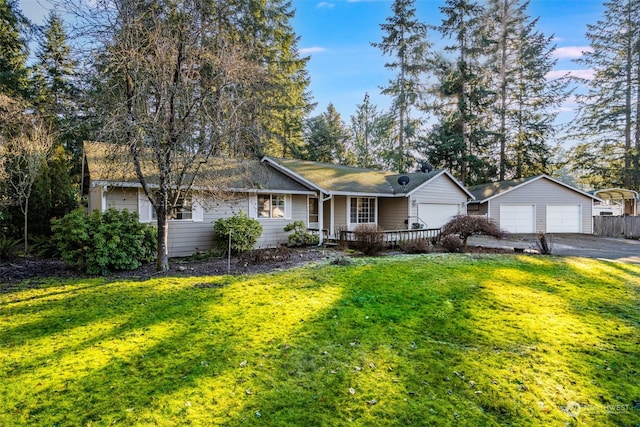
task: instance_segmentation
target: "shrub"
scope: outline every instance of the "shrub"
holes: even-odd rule
[[[494,223],[482,216],[474,215],[457,215],[441,228],[441,236],[456,235],[462,240],[462,248],[466,249],[467,245],[467,241],[470,236],[477,235],[488,235],[499,239],[505,237],[507,233],[503,231]]]
[[[400,243],[400,249],[404,252],[410,254],[418,254],[431,253],[432,249],[431,245],[427,239],[414,239]]]
[[[90,215],[85,215],[82,209],[75,210],[62,218],[52,221],[53,238],[65,263],[80,269],[89,274],[101,274],[105,275],[114,270],[128,270],[140,267],[142,263],[152,261],[155,257],[157,241],[157,231],[152,225],[139,223],[137,213],[131,213],[126,210],[117,210],[112,208],[105,212],[93,211]]]
[[[18,246],[22,243],[22,239],[17,239],[2,235],[0,238],[0,259],[9,259],[15,252]]]
[[[231,217],[217,220],[214,225],[214,245],[218,248],[228,250],[229,246],[229,237],[231,237],[230,249],[232,254],[237,254],[250,251],[254,246],[262,233],[262,227],[258,220],[250,218],[241,211],[239,214]]]
[[[34,254],[42,258],[61,258],[61,253],[55,241],[50,236],[40,235],[36,235],[30,239],[30,253]]]
[[[373,224],[361,224],[354,229],[355,247],[366,255],[371,256],[379,254],[384,249],[384,235],[381,228]]]
[[[292,232],[288,237],[288,241],[290,246],[298,246],[315,245],[319,244],[319,236],[315,234],[308,231],[304,222],[302,221],[296,221],[289,224],[283,228],[285,232]]]
[[[441,240],[441,244],[443,248],[449,252],[460,252],[463,247],[463,241],[456,235],[451,234],[444,236]]]

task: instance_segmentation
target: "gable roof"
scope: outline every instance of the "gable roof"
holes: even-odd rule
[[[539,180],[544,179],[576,192],[592,199],[599,200],[596,196],[587,192],[583,191],[553,178],[545,174],[541,174],[535,176],[510,180],[494,182],[490,183],[477,185],[469,187],[469,191],[473,194],[476,200],[470,203],[483,203],[495,198]]]
[[[310,188],[295,180],[279,172],[272,167],[254,159],[210,158],[203,166],[199,174],[200,180],[193,183],[195,188],[219,189],[224,191],[253,192],[264,191],[297,194],[315,194]],[[132,160],[128,152],[118,145],[98,142],[84,142],[84,148],[87,170],[92,181],[113,186],[128,187],[141,187],[135,172]],[[152,161],[148,160],[141,165],[148,181],[151,186],[157,185],[157,177],[154,173]]]
[[[447,170],[438,170],[427,173],[420,172],[400,174],[388,171],[332,164],[328,163],[269,157],[264,157],[262,161],[272,165],[282,172],[326,194],[343,195],[378,196],[404,197],[428,182],[441,175],[446,175],[459,186],[462,191],[473,197]],[[397,181],[402,176],[409,177],[409,182],[404,186]]]

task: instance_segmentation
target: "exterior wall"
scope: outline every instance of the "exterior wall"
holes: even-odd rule
[[[120,210],[126,209],[130,212],[134,212],[138,213],[138,189],[134,188],[109,188],[106,194],[106,209],[113,208]]]
[[[411,201],[409,215],[413,219],[417,219],[418,215],[418,205],[422,203],[447,204],[455,204],[459,205],[459,212],[464,214],[468,196],[461,188],[446,175],[443,174],[431,180],[411,194]]]
[[[102,204],[103,186],[93,186],[89,188],[88,199],[88,207],[87,211],[90,212],[94,210],[102,210]]]
[[[291,218],[276,219],[266,218],[257,218],[263,227],[263,232],[260,238],[256,244],[257,248],[275,247],[280,245],[288,243],[288,233],[283,230],[286,225],[296,221],[303,221],[306,225],[308,222],[308,204],[306,195],[291,195]]]
[[[288,242],[288,233],[284,232],[284,227],[291,222],[299,220],[307,224],[308,220],[308,204],[306,195],[293,195],[286,200],[291,204],[291,209],[287,209],[292,217],[281,219],[257,218],[256,194],[247,194],[230,201],[219,202],[211,201],[204,201],[202,221],[194,220],[170,220],[169,225],[169,253],[170,257],[188,256],[201,251],[205,251],[211,248],[213,244],[213,225],[219,219],[229,217],[243,212],[259,221],[263,228],[263,233],[256,244],[256,248],[274,247]],[[131,212],[138,212],[138,189],[132,188],[110,188],[106,195],[107,207],[113,207],[117,209],[127,209]],[[90,208],[99,209],[102,196],[102,187],[95,187],[94,196],[90,191],[90,199],[95,201],[90,204]],[[153,220],[152,225],[158,225]]]
[[[593,203],[591,198],[565,187],[543,178],[542,178],[490,200],[488,209],[489,217],[499,223],[500,219],[500,204],[535,204],[535,216],[536,232],[546,232],[546,205],[581,205],[582,219],[582,224],[581,228],[583,234],[593,234],[593,228],[592,209]]]
[[[487,216],[488,212],[488,208],[489,202],[484,202],[486,203],[477,204],[473,204],[474,207],[470,204],[467,205],[467,212],[465,212],[469,215],[476,215]],[[472,207],[471,209],[469,208]]]
[[[334,230],[329,230],[337,236],[339,235],[338,231],[341,229],[345,229],[348,227],[347,210],[347,196],[334,196],[332,200],[333,200],[334,219]]]
[[[288,242],[288,233],[284,231],[284,227],[288,224],[295,221],[303,221],[306,225],[308,221],[308,207],[306,195],[293,195],[288,200],[291,204],[291,218],[276,219],[268,218],[258,218],[254,208],[257,195],[249,194],[233,201],[217,203],[204,202],[204,213],[202,222],[190,221],[170,221],[169,244],[170,256],[187,256],[197,252],[210,249],[213,244],[213,225],[218,219],[227,218],[237,214],[241,211],[253,218],[258,220],[262,226],[263,232],[256,244],[256,248],[263,248],[274,247]]]
[[[409,199],[405,197],[400,198],[378,198],[378,225],[385,230],[403,230],[408,228],[407,224],[408,216],[408,205]]]

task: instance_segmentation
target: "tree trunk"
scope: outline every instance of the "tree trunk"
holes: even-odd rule
[[[24,241],[24,254],[27,255],[28,253],[28,216],[29,200],[27,197],[24,203],[24,231],[23,235]]]
[[[156,269],[160,272],[169,270],[168,242],[169,226],[169,218],[165,209],[157,209],[163,212],[157,212],[157,222],[158,226],[157,231],[157,260]]]

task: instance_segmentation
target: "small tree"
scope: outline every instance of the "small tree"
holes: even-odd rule
[[[39,118],[28,111],[27,106],[0,94],[0,120],[4,121],[0,147],[0,157],[3,161],[8,197],[19,207],[24,219],[23,230],[24,252],[28,253],[28,226],[29,204],[35,182],[47,162],[54,141],[49,131]]]
[[[466,250],[467,246],[467,241],[470,236],[477,235],[488,235],[500,239],[506,236],[507,233],[502,230],[495,224],[482,216],[470,215],[457,215],[441,228],[441,234],[443,237],[453,235],[458,236],[462,241],[463,250]]]

